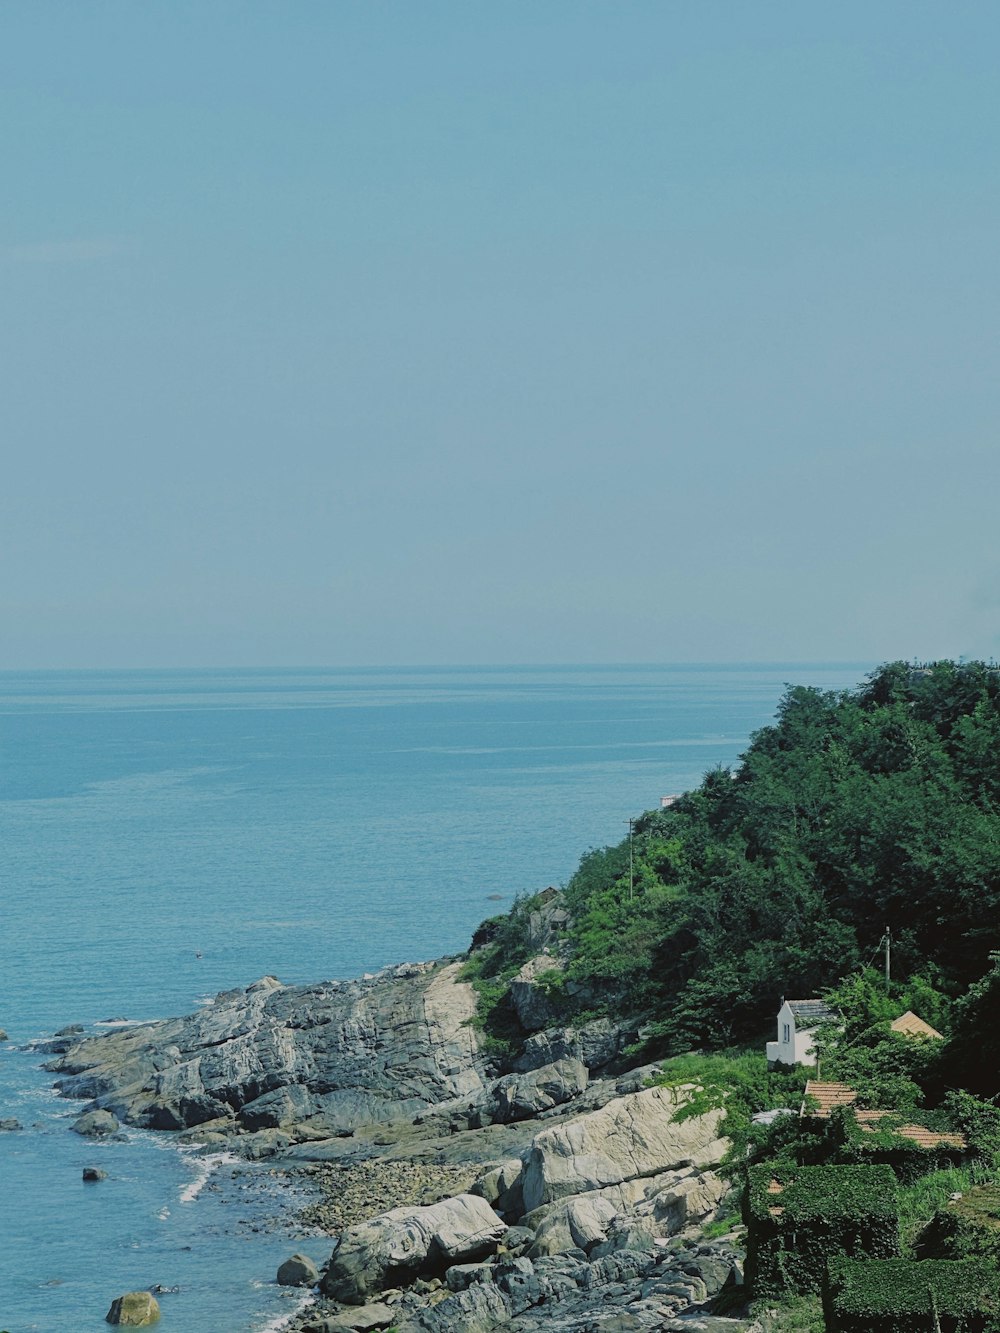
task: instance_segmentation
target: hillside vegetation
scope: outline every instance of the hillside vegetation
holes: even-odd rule
[[[755,733],[738,769],[715,769],[670,809],[647,812],[635,821],[631,875],[628,842],[586,853],[564,893],[572,918],[564,945],[567,966],[549,991],[560,991],[567,1014],[625,1012],[651,1015],[662,1050],[719,1049],[760,1036],[772,1023],[780,995],[814,995],[870,962],[887,927],[893,940],[893,972],[926,1020],[947,1028],[952,1004],[972,988],[964,1007],[986,1013],[1000,995],[991,957],[1000,940],[1000,669],[981,663],[939,662],[919,668],[899,662],[883,666],[856,690],[830,692],[791,686],[782,700],[775,723]],[[503,979],[521,959],[517,908],[479,968],[491,977],[488,1003],[502,1009]],[[997,1060],[975,1080],[978,1092],[1000,1089]]]

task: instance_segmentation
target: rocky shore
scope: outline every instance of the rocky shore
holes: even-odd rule
[[[708,1240],[702,1228],[734,1212],[725,1179],[715,1170],[727,1150],[718,1112],[679,1118],[686,1093],[649,1086],[654,1067],[627,1068],[634,1026],[604,1020],[569,1029],[555,1022],[533,977],[550,968],[562,904],[553,892],[531,925],[537,956],[524,968],[515,992],[524,1038],[516,1058],[499,1067],[476,1035],[476,991],[462,976],[461,959],[407,965],[357,980],[291,988],[270,977],[222,995],[195,1015],[87,1038],[65,1033],[48,1051],[62,1093],[88,1101],[84,1113],[110,1129],[116,1121],[173,1133],[307,1174],[317,1191],[302,1220],[330,1236],[330,1255],[309,1310],[290,1327],[311,1333],[382,1328],[418,1333],[504,1329],[604,1333],[635,1329],[735,1329],[749,1325],[709,1311],[721,1294],[728,1308],[740,1309],[741,1256],[734,1233]],[[305,1266],[301,1281],[316,1281]]]

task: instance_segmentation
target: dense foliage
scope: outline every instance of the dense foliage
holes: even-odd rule
[[[750,1168],[745,1199],[745,1219],[747,1223],[747,1279],[757,1297],[819,1291],[827,1261],[834,1255],[863,1255],[873,1258],[887,1258],[899,1254],[899,1229],[895,1178],[888,1166],[826,1166],[800,1167],[774,1162]]]
[[[825,1297],[829,1328],[839,1333],[910,1333],[921,1328],[946,1330],[950,1333],[979,1333],[999,1310],[997,1269],[983,1260],[915,1262],[898,1258],[867,1263],[843,1258],[830,1261],[829,1287]]]
[[[814,995],[871,959],[887,926],[892,933],[894,973],[922,994],[921,1013],[946,1023],[949,999],[977,982],[982,1014],[1000,994],[1000,970],[983,980],[1000,939],[1000,670],[988,665],[943,662],[917,669],[900,662],[884,666],[856,691],[828,692],[792,686],[782,701],[775,724],[756,733],[737,771],[715,770],[670,809],[650,812],[636,820],[631,876],[627,844],[588,853],[565,890],[573,921],[567,978],[585,993],[589,1007],[653,1011],[665,1049],[718,1048],[759,1035],[773,1020],[779,995]]]

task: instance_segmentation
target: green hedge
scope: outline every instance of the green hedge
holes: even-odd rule
[[[1000,1275],[995,1265],[986,1259],[914,1261],[899,1259],[861,1261],[842,1257],[829,1263],[829,1277],[823,1294],[828,1333],[913,1333],[935,1330],[935,1314],[942,1333],[981,1333],[1000,1311]]]
[[[811,1167],[774,1163],[749,1168],[744,1217],[747,1224],[747,1279],[755,1298],[779,1296],[787,1292],[820,1291],[828,1258],[839,1255],[889,1258],[900,1253],[896,1182],[890,1167],[842,1165]],[[780,1194],[769,1191],[772,1180],[783,1186]]]

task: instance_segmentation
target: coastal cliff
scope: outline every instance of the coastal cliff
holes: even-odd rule
[[[223,993],[190,1017],[130,1028],[78,1043],[49,1066],[66,1075],[57,1086],[69,1096],[91,1098],[126,1122],[144,1128],[176,1130],[202,1126],[205,1134],[240,1135],[293,1126],[312,1137],[352,1132],[359,1126],[411,1119],[428,1108],[478,1099],[484,1091],[486,1066],[470,1023],[476,1008],[475,991],[457,978],[458,963],[402,965],[372,978],[291,988],[267,977],[246,988]]]
[[[331,1252],[315,1305],[296,1326],[315,1330],[380,1326],[379,1319],[412,1333],[499,1327],[581,1329],[593,1326],[595,1312],[618,1311],[628,1290],[628,1328],[663,1327],[663,1318],[703,1302],[739,1275],[739,1253],[730,1240],[697,1247],[695,1227],[716,1215],[729,1187],[715,1169],[727,1150],[719,1111],[679,1117],[688,1094],[647,1085],[656,1066],[629,1067],[623,1051],[635,1038],[634,1025],[604,1019],[525,1032],[516,1055],[500,1061],[476,1031],[477,993],[465,976],[463,959],[399,966],[360,980],[285,987],[272,977],[221,995],[194,1015],[87,1038],[64,1037],[49,1064],[64,1095],[87,1100],[86,1118],[101,1112],[138,1127],[178,1131],[185,1142],[224,1143],[247,1156],[305,1172],[324,1195],[305,1216],[331,1234]],[[535,910],[535,943],[544,950],[564,915],[561,895],[549,891]],[[553,961],[541,952],[519,975],[526,1016],[544,1011],[530,997],[530,979]],[[552,1302],[559,1302],[560,1322],[552,1324]]]

